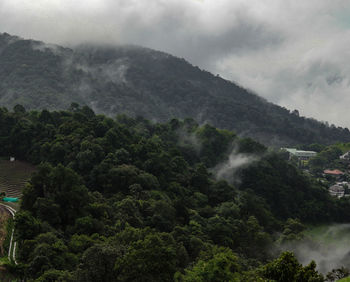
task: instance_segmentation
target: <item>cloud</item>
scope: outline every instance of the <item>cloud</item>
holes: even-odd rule
[[[350,42],[350,9],[346,0],[327,1],[323,0],[296,1],[262,0],[147,0],[78,0],[74,1],[62,0],[38,0],[34,1],[16,0],[1,0],[0,5],[0,23],[1,31],[25,37],[68,46],[87,42],[117,44],[136,44],[164,51],[182,57],[197,65],[223,77],[237,82],[271,101],[292,109],[297,108],[301,114],[345,126],[350,126],[350,117],[347,113],[347,104],[349,100],[349,85],[350,69],[347,63],[350,59],[350,52],[347,47]]]
[[[350,224],[335,224],[333,225],[325,226],[319,234],[315,232],[314,233],[312,238],[305,238],[304,240],[291,242],[286,243],[280,246],[281,250],[289,250],[294,252],[301,263],[305,265],[309,263],[312,259],[317,263],[317,267],[320,272],[326,274],[333,269],[344,267],[349,268],[350,266],[350,250],[349,246],[350,240],[349,238]]]
[[[0,22],[4,31],[47,41],[51,43],[68,44],[78,44],[85,41],[116,43],[125,43],[138,44],[167,51],[189,57],[199,63],[203,60],[235,51],[239,52],[250,49],[258,49],[260,45],[270,45],[281,40],[278,34],[249,14],[249,8],[240,1],[216,1],[176,0],[162,0],[140,1],[110,0],[64,1],[54,0],[50,1],[38,0],[32,3],[22,0],[3,0],[0,12]]]
[[[288,9],[279,9],[280,14],[268,20],[272,26],[279,24],[281,31],[284,35],[284,41],[275,48],[264,48],[255,53],[244,56],[235,54],[231,54],[217,64],[218,73],[225,73],[228,77],[253,90],[271,101],[291,109],[298,109],[302,115],[315,118],[344,126],[350,126],[350,118],[347,114],[347,105],[350,100],[349,95],[350,91],[349,84],[350,70],[347,62],[350,58],[349,51],[347,47],[350,40],[349,26],[345,26],[339,15],[344,13],[344,1],[336,1],[331,3],[323,1],[308,1],[304,4],[289,5]]]
[[[260,159],[256,156],[255,156],[248,154],[239,153],[238,154],[237,149],[233,149],[229,156],[227,160],[219,164],[212,169],[212,172],[218,180],[225,180],[232,184],[232,183],[236,182],[240,181],[239,180],[236,175],[236,172],[240,169],[246,168],[254,162],[258,161]]]

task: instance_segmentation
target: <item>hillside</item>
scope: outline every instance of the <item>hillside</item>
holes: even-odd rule
[[[174,117],[181,118],[192,117],[200,123],[209,123],[217,127],[236,131],[239,135],[252,137],[267,145],[281,146],[286,145],[320,143],[329,144],[337,141],[350,142],[350,133],[348,129],[329,127],[312,119],[301,117],[296,113],[292,113],[286,109],[268,102],[260,97],[233,83],[193,66],[184,60],[164,53],[145,48],[133,46],[110,47],[102,46],[82,46],[72,49],[19,38],[5,34],[0,34],[0,105],[10,108],[19,103],[29,109],[67,109],[73,101],[90,107],[96,112],[112,116],[123,113],[133,116],[142,116],[149,119],[164,122]]]
[[[25,187],[26,182],[28,181],[31,175],[35,171],[35,167],[25,162],[19,161],[11,162],[7,160],[0,160],[0,192],[5,192],[7,197],[21,197],[22,191]]]
[[[304,224],[348,223],[350,213],[350,198],[333,199],[321,183],[313,180],[285,160],[283,154],[279,154],[248,138],[239,138],[232,132],[207,125],[200,126],[190,119],[156,123],[140,118],[134,119],[122,115],[114,119],[98,115],[85,106],[67,111],[20,111],[10,112],[0,108],[0,157],[9,154],[38,166],[25,188],[15,220],[15,237],[18,244],[18,265],[6,268],[15,272],[19,280],[40,281],[229,281],[325,281],[317,271],[314,262],[302,267],[292,253],[278,253],[278,243],[294,240],[304,228]],[[289,280],[283,279],[287,270]]]

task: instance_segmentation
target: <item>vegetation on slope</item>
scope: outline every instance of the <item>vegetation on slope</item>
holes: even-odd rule
[[[265,144],[279,146],[318,143],[327,144],[339,141],[350,142],[350,133],[348,129],[332,126],[299,116],[297,111],[290,112],[286,109],[270,103],[231,82],[225,80],[191,65],[186,61],[164,53],[144,48],[132,46],[116,47],[118,48],[85,46],[73,49],[64,48],[29,40],[25,40],[5,34],[0,34],[0,104],[11,108],[17,104],[22,104],[28,109],[66,109],[73,102],[87,105],[97,112],[113,116],[124,113],[131,116],[142,116],[149,119],[164,122],[174,118],[192,117],[199,123],[208,122],[217,127],[236,131],[239,135],[252,137]]]
[[[319,186],[276,153],[270,152],[262,145],[250,139],[240,139],[233,132],[217,129],[209,125],[200,126],[192,119],[178,120],[174,119],[167,123],[153,123],[141,118],[134,119],[120,115],[114,120],[102,115],[97,115],[89,108],[73,104],[69,111],[27,111],[22,107],[17,105],[12,113],[4,108],[0,109],[0,155],[10,154],[39,166],[23,193],[20,211],[15,215],[16,239],[19,244],[18,261],[22,263],[15,269],[21,276],[38,281],[151,281],[228,281],[234,279],[238,281],[255,281],[270,279],[284,282],[287,271],[291,278],[322,280],[313,263],[303,268],[291,253],[286,253],[272,262],[271,246],[278,232],[291,235],[294,231],[287,218],[298,218],[305,222],[315,223],[332,221],[345,222],[349,219],[350,203],[347,199],[333,200],[324,188]],[[251,160],[250,166],[234,165],[235,160]]]
[[[26,183],[29,179],[31,175],[35,170],[34,166],[26,162],[20,161],[11,162],[8,160],[0,160],[0,192],[5,194],[8,197],[21,197],[22,191],[24,188]]]

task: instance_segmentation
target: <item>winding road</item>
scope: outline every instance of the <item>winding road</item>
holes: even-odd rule
[[[18,264],[16,260],[16,252],[17,242],[14,242],[13,235],[14,237],[14,229],[13,227],[11,234],[10,245],[9,243],[8,257],[9,261],[13,261],[16,265]],[[13,208],[5,204],[0,203],[0,206],[4,208],[11,214],[14,219],[16,211],[14,208]]]

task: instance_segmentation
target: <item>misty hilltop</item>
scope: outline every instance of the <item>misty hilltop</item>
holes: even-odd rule
[[[348,129],[327,125],[312,119],[300,117],[297,111],[291,111],[271,103],[232,82],[223,79],[192,65],[184,60],[165,53],[137,46],[102,46],[82,45],[73,49],[31,40],[26,40],[4,33],[0,37],[0,106],[11,108],[17,104],[21,104],[27,109],[47,109],[51,110],[66,109],[74,102],[88,106],[96,112],[112,116],[123,113],[133,116],[142,116],[148,119],[161,122],[174,118],[193,118],[200,123],[209,123],[217,127],[236,131],[239,135],[252,137],[266,144],[279,146],[306,143],[333,143],[339,141],[350,142],[350,133]]]

